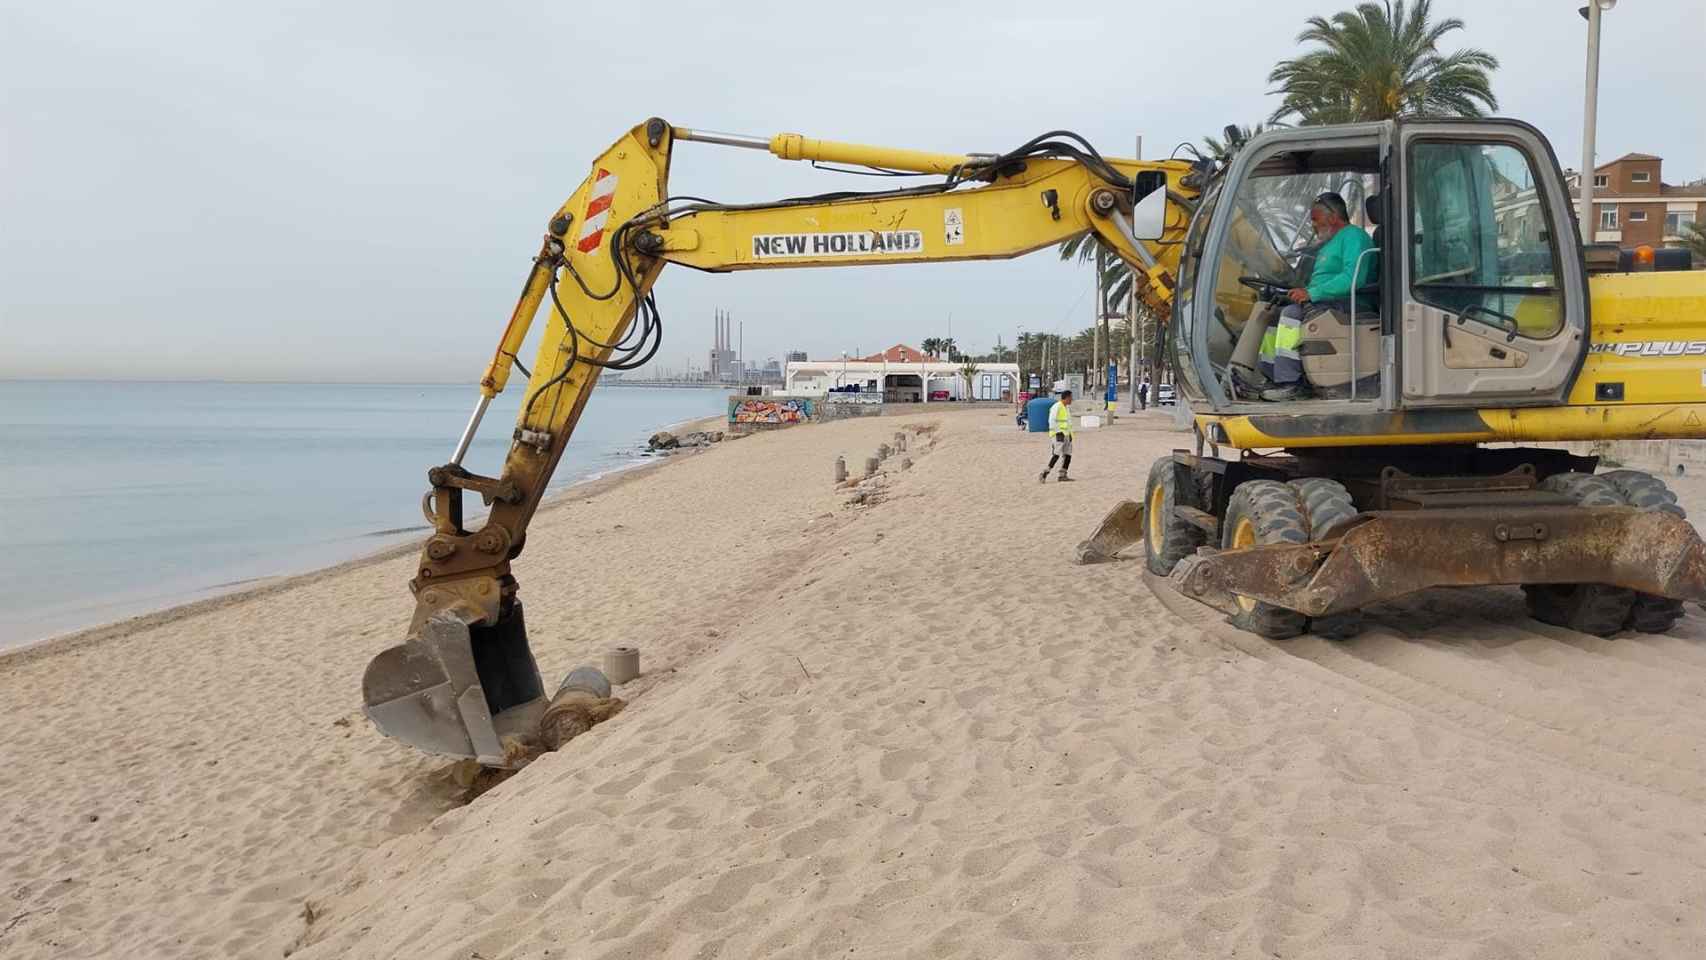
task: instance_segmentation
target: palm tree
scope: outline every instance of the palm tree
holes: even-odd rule
[[[1694,263],[1697,268],[1706,268],[1706,224],[1697,221],[1685,225],[1681,231],[1683,243],[1691,252]]]
[[[939,350],[946,353],[949,361],[954,361],[958,359],[957,348],[957,344],[953,338],[949,337],[938,340],[938,346]]]
[[[1233,156],[1250,140],[1264,132],[1264,123],[1258,123],[1253,126],[1231,125],[1221,134],[1226,138],[1224,142],[1212,135],[1205,136],[1202,141],[1209,157],[1217,161],[1223,166],[1229,163]]]
[[[934,357],[938,356],[942,348],[942,340],[939,338],[931,337],[923,340],[921,346],[924,353],[929,356]]]
[[[973,400],[973,379],[979,370],[978,364],[968,358],[958,371],[965,378],[966,387],[965,400]]]
[[[1121,303],[1130,289],[1133,275],[1131,267],[1111,249],[1106,246],[1092,233],[1086,233],[1062,242],[1057,248],[1062,261],[1075,260],[1082,263],[1094,261],[1096,271],[1101,275],[1104,301],[1098,314],[1114,309],[1109,306]]]
[[[1381,120],[1414,116],[1450,116],[1479,117],[1499,107],[1488,74],[1499,66],[1496,57],[1480,49],[1467,48],[1443,55],[1437,45],[1445,35],[1465,27],[1462,19],[1448,18],[1430,24],[1431,0],[1416,0],[1412,8],[1403,0],[1360,3],[1354,11],[1343,11],[1330,18],[1310,17],[1297,42],[1320,44],[1319,48],[1277,64],[1268,78],[1284,101],[1271,117],[1276,122],[1291,118],[1304,125]]]

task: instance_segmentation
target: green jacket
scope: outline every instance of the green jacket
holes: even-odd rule
[[[1318,251],[1307,289],[1310,300],[1318,303],[1347,299],[1353,287],[1360,287],[1369,280],[1373,270],[1374,258],[1363,260],[1361,274],[1353,281],[1352,274],[1359,256],[1373,245],[1370,237],[1363,229],[1353,224],[1348,224],[1341,229]]]

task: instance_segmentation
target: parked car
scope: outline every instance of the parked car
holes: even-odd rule
[[[929,401],[946,401],[950,399],[950,391],[946,390],[933,390],[929,392]]]
[[[1158,405],[1174,405],[1176,401],[1175,391],[1173,385],[1164,383],[1157,385],[1156,390],[1155,403]]]

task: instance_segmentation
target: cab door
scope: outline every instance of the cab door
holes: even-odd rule
[[[1501,121],[1439,121],[1401,125],[1399,135],[1398,231],[1387,249],[1400,252],[1400,282],[1387,301],[1397,300],[1401,407],[1555,404],[1565,397],[1586,353],[1589,316],[1585,276],[1568,193],[1550,146],[1532,126]]]

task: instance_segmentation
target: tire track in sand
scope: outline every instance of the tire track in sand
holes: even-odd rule
[[[1639,687],[1627,674],[1647,667],[1622,658],[1592,655],[1589,636],[1556,630],[1570,643],[1514,623],[1477,618],[1436,617],[1414,638],[1399,632],[1388,621],[1414,613],[1401,604],[1373,618],[1365,634],[1346,643],[1306,635],[1287,641],[1269,641],[1222,623],[1221,614],[1174,591],[1165,580],[1145,571],[1145,581],[1168,609],[1226,646],[1311,679],[1442,724],[1465,735],[1527,757],[1626,787],[1636,786],[1695,804],[1706,804],[1706,767],[1693,747],[1704,722],[1664,707],[1674,699],[1651,705],[1639,719],[1621,719],[1601,708],[1604,686]],[[1540,680],[1512,668],[1508,660],[1478,655],[1472,648],[1486,634],[1505,644],[1546,643],[1560,651]],[[1674,668],[1706,682],[1706,669],[1676,656]],[[1424,593],[1411,604],[1429,604],[1434,598]],[[1665,731],[1664,741],[1655,744],[1650,738]],[[1614,682],[1601,683],[1606,674],[1618,675]]]

